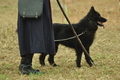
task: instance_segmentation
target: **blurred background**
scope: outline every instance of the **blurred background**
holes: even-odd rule
[[[55,57],[55,62],[61,66],[55,67],[50,66],[46,59],[46,66],[42,68],[39,64],[39,59],[38,61],[39,54],[35,54],[33,61],[33,67],[37,68],[47,73],[43,75],[39,77],[40,76],[26,76],[20,75],[20,73],[18,69],[19,61],[20,63],[19,49],[18,45],[16,29],[17,29],[17,16],[18,14],[17,7],[18,9],[17,0],[0,0],[0,80],[120,80],[120,0],[59,0],[68,17],[69,18],[71,23],[76,23],[80,21],[89,11],[92,5],[95,9],[97,11],[104,17],[108,20],[104,25],[105,25],[105,29],[101,28],[100,27],[96,33],[96,37],[90,50],[92,59],[98,64],[98,66],[90,68],[87,64],[83,55],[82,62],[82,68],[78,69],[79,68],[76,68],[75,60],[76,58],[74,50],[61,45],[59,46],[59,50]],[[51,0],[52,12],[53,23],[67,23],[58,5],[57,4],[56,0]]]

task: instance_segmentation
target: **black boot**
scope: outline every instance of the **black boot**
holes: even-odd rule
[[[29,75],[30,73],[35,74],[39,74],[41,72],[39,70],[35,69],[32,68],[32,62],[33,54],[31,54],[23,56],[21,60],[21,64],[19,65],[19,69],[22,74],[24,74]]]

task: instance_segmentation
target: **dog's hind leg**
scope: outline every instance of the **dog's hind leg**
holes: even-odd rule
[[[55,62],[54,61],[54,56],[56,55],[49,55],[48,62],[49,60],[50,65],[55,66],[57,66]],[[57,54],[59,42],[55,42],[55,46],[56,52]]]
[[[49,55],[48,62],[49,60],[50,65],[55,66],[57,66],[55,62],[54,61],[54,55]],[[55,42],[55,46],[56,52],[57,54],[59,42]]]
[[[77,55],[76,64],[79,69],[81,66],[81,59],[83,50],[80,48],[78,49],[76,49],[76,57]]]
[[[57,54],[59,43],[60,42],[55,42],[55,50]]]
[[[43,54],[43,52],[39,57],[39,64],[40,62],[41,66],[45,66],[45,62],[44,61],[47,54]]]
[[[57,66],[55,62],[54,61],[54,55],[49,55],[48,62],[49,60],[50,65],[55,66]]]
[[[92,63],[91,63],[90,59],[87,54],[84,53],[86,61],[89,65],[91,67],[92,67]],[[86,49],[90,56],[89,49],[90,48],[86,48]]]

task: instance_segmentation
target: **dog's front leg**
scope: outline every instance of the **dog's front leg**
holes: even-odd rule
[[[76,52],[77,59],[76,60],[76,64],[79,69],[81,66],[81,59],[83,50],[81,49],[77,49]]]
[[[92,63],[91,63],[90,59],[86,53],[84,52],[85,57],[86,61],[89,65],[91,67],[92,67]],[[86,48],[86,49],[89,54],[90,57],[90,55],[89,48]]]

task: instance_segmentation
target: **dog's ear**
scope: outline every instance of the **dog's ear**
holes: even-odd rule
[[[96,12],[93,6],[92,6],[88,14],[88,19],[90,20],[94,19],[94,13]]]
[[[95,10],[93,6],[92,6],[90,10],[91,12],[95,12]]]

